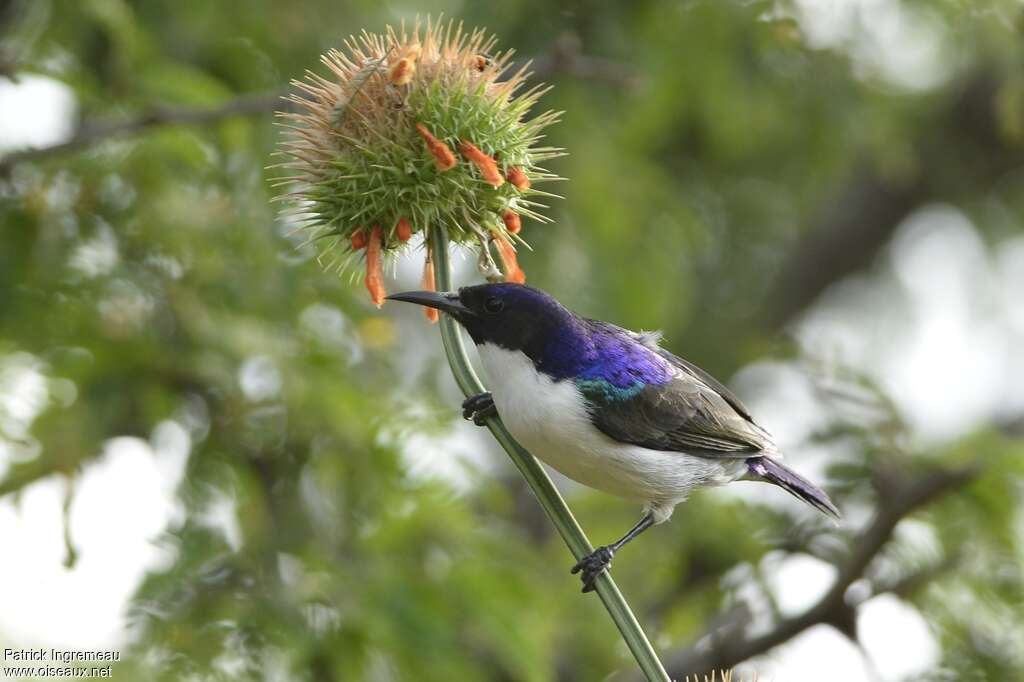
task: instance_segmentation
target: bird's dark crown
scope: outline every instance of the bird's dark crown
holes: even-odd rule
[[[460,302],[466,307],[467,313],[454,313],[455,318],[467,331],[477,345],[491,343],[510,350],[521,350],[534,359],[542,354],[552,337],[564,337],[567,344],[584,338],[579,318],[548,294],[532,287],[510,283],[495,283],[464,287],[458,292]]]
[[[530,358],[538,369],[555,378],[600,379],[620,388],[627,388],[639,383],[660,383],[668,378],[667,363],[652,350],[639,342],[624,330],[577,316],[548,294],[532,287],[509,283],[498,283],[464,287],[459,290],[458,297],[465,310],[451,312],[458,322],[465,328],[477,345],[490,343],[509,350],[521,351]]]

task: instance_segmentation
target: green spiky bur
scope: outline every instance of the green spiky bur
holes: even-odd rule
[[[391,254],[404,246],[395,229],[401,217],[410,221],[413,233],[443,227],[453,242],[486,250],[488,234],[495,230],[509,238],[502,216],[507,210],[545,222],[538,198],[554,196],[532,188],[522,192],[509,182],[496,187],[485,181],[476,165],[458,153],[460,141],[469,141],[495,160],[503,177],[516,166],[534,183],[557,179],[538,164],[561,153],[558,149],[537,146],[543,129],[558,119],[558,114],[550,111],[526,121],[527,113],[544,91],[540,86],[516,95],[526,75],[523,69],[503,79],[512,53],[482,60],[496,42],[480,31],[465,34],[459,25],[428,25],[421,41],[418,28],[408,35],[389,29],[385,37],[365,33],[346,42],[348,55],[332,50],[322,60],[338,80],[330,81],[313,74],[295,84],[305,95],[290,98],[306,111],[286,115],[292,134],[283,151],[291,159],[282,165],[298,172],[287,180],[293,187],[286,197],[327,267],[343,268],[359,250],[352,247],[352,235],[378,225],[381,229],[383,254]],[[418,122],[449,147],[459,162],[443,172],[415,127]],[[396,84],[391,71],[402,58],[410,59],[416,69],[407,83]]]

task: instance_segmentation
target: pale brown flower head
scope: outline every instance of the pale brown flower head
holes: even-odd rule
[[[340,269],[365,256],[368,289],[375,303],[384,299],[381,259],[403,250],[413,234],[444,228],[453,242],[479,251],[483,269],[496,273],[490,247],[496,246],[507,277],[522,280],[524,276],[515,261],[515,243],[522,243],[520,215],[544,222],[537,199],[549,195],[533,186],[556,178],[537,164],[562,153],[558,149],[537,146],[543,128],[558,120],[557,112],[545,112],[526,121],[527,113],[546,89],[539,85],[521,93],[528,66],[510,71],[511,51],[494,54],[496,40],[481,30],[464,31],[461,24],[428,21],[424,27],[387,29],[383,36],[364,32],[345,41],[345,51],[331,50],[321,58],[330,77],[309,72],[304,80],[292,82],[300,92],[288,98],[300,111],[281,114],[290,132],[281,149],[288,161],[280,165],[294,172],[282,182],[290,188],[283,198],[318,248],[323,265]]]

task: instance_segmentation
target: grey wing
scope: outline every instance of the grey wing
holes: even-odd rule
[[[679,451],[705,457],[747,457],[775,449],[769,434],[751,420],[749,411],[729,390],[701,369],[657,346],[656,339],[629,332],[668,361],[675,367],[674,377],[665,384],[647,386],[627,397],[585,386],[580,387],[590,406],[591,419],[597,428],[613,439],[657,450]]]
[[[681,358],[662,348],[658,347],[656,352],[677,367],[705,384],[716,392],[745,419],[753,423],[753,419],[748,409],[732,391],[725,386],[701,368]]]

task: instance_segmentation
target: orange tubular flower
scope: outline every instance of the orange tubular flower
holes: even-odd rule
[[[507,180],[518,190],[522,192],[528,190],[531,186],[531,182],[523,170],[517,166],[509,168],[507,175]]]
[[[506,273],[506,281],[522,284],[526,279],[524,271],[520,268],[517,262],[515,249],[512,244],[502,233],[497,230],[492,230],[492,235],[494,240],[498,247],[499,254]]]
[[[361,228],[352,233],[350,239],[352,250],[359,250],[365,248],[367,245],[367,239],[365,231]]]
[[[384,285],[383,270],[381,255],[382,235],[380,226],[373,226],[367,246],[366,261],[366,272],[365,285],[370,294],[372,301],[379,309],[383,304],[386,293]]]
[[[521,230],[521,223],[520,216],[516,213],[512,211],[506,211],[502,216],[506,229],[513,234],[518,234]]]
[[[425,261],[421,286],[425,291],[435,291],[436,289],[434,266],[431,252],[428,249]],[[423,306],[422,309],[427,319],[432,323],[436,323],[439,318],[439,311],[434,308]]]
[[[400,242],[406,242],[411,238],[412,232],[412,227],[410,223],[406,218],[402,217],[399,220],[396,226],[396,235]]]
[[[482,152],[478,147],[463,139],[459,145],[460,152],[470,161],[476,165],[480,172],[483,179],[494,187],[499,187],[506,181],[499,171],[497,164],[494,159]]]
[[[415,128],[424,140],[428,150],[434,157],[438,169],[443,172],[451,169],[457,164],[457,160],[454,154],[448,146],[442,141],[438,139],[421,123],[416,123]]]

